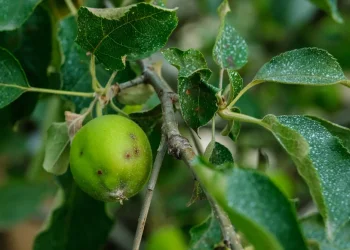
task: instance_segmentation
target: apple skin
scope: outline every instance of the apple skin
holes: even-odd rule
[[[105,115],[92,120],[80,129],[73,139],[70,152],[70,168],[74,179],[80,188],[91,196],[98,200],[109,202],[117,201],[121,202],[133,196],[139,192],[147,182],[149,178],[152,166],[152,153],[149,141],[146,135],[143,131],[136,123],[129,119],[118,115]]]

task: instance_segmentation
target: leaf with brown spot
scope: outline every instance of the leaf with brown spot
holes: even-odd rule
[[[197,71],[193,74],[188,77],[179,77],[179,99],[181,112],[183,117],[185,121],[190,127],[196,131],[199,127],[203,126],[209,122],[212,118],[218,109],[217,104],[216,94],[219,90],[217,88],[207,83],[204,76],[210,75],[210,71],[207,69],[203,69]]]

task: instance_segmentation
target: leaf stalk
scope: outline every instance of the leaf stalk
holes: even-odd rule
[[[39,88],[28,86],[29,87],[11,84],[0,83],[0,87],[13,88],[21,89],[22,90],[26,92],[33,92],[44,93],[62,95],[77,96],[82,97],[93,98],[95,95],[95,93],[91,92],[80,92],[70,91],[51,89]]]
[[[243,94],[249,90],[251,88],[263,82],[261,81],[253,81],[251,82],[244,87],[232,101],[227,107],[229,110],[233,107]]]

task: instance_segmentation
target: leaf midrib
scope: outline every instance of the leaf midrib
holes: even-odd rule
[[[28,90],[30,87],[28,84],[26,88],[26,86],[19,85],[16,83],[0,83],[0,87],[11,88],[16,88],[21,89],[25,91],[29,91]]]
[[[57,156],[54,160],[53,162],[54,162],[52,166],[53,166],[54,168],[57,163],[59,159],[65,150],[69,143],[69,137],[66,142],[65,141],[64,145]]]

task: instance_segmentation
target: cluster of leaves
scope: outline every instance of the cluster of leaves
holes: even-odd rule
[[[268,115],[261,120],[255,120],[251,121],[271,131],[293,160],[298,168],[299,172],[308,184],[312,195],[320,213],[323,218],[324,228],[328,244],[332,244],[338,249],[346,249],[349,243],[339,240],[346,232],[350,217],[347,190],[350,184],[349,179],[349,150],[346,146],[346,139],[349,135],[349,129],[331,123],[314,117],[302,116],[280,116]],[[203,187],[211,193],[228,214],[232,222],[257,249],[307,249],[307,245],[295,215],[294,207],[271,183],[267,178],[258,173],[233,167],[223,173],[204,168],[216,169],[201,159],[197,164],[197,170],[204,181]],[[325,51],[317,48],[305,48],[284,53],[274,58],[260,69],[248,87],[265,82],[270,82],[319,86],[335,84],[342,84],[349,87],[349,81],[344,75],[339,65],[333,57]],[[182,114],[188,125],[194,129],[204,125],[210,120],[219,109],[213,105],[216,101],[215,96],[219,90],[207,83],[210,72],[200,52],[192,50],[182,52],[177,49],[168,49],[163,52],[167,60],[179,69],[179,96]],[[235,103],[235,99],[240,92],[244,94],[242,80],[236,70],[243,66],[247,61],[247,46],[243,39],[238,35],[234,28],[225,22],[225,17],[230,9],[225,1],[219,8],[219,14],[221,18],[221,26],[213,52],[213,57],[217,64],[228,73],[230,84],[230,95],[227,99],[229,103]],[[229,124],[233,133],[232,138],[236,138],[238,129],[233,129],[236,122]],[[317,242],[313,233],[306,232],[306,235],[313,235],[309,240]],[[324,249],[324,242],[318,242],[320,249]],[[225,118],[231,118],[219,111],[218,114]],[[248,117],[243,117],[242,121],[250,122]],[[219,150],[219,144],[215,144],[214,150]],[[208,237],[208,232],[204,231],[203,238]],[[213,235],[219,226],[215,229],[211,228]],[[226,158],[223,153],[220,158]],[[303,223],[309,223],[306,218]],[[257,236],[259,230],[262,235]],[[240,120],[240,114],[236,118]]]
[[[218,115],[228,123],[222,134],[235,141],[239,136],[240,122],[250,122],[269,130],[290,156],[308,186],[319,212],[315,215],[298,220],[294,206],[271,180],[262,173],[237,166],[228,150],[213,138],[203,158],[198,158],[192,163],[202,187],[227,214],[233,225],[255,249],[308,249],[311,245],[321,249],[349,249],[350,197],[348,191],[350,187],[350,130],[319,118],[311,116],[281,116],[267,115],[261,120],[242,114],[235,105],[238,99],[251,87],[266,82],[286,84],[319,86],[339,84],[350,87],[350,80],[346,78],[335,58],[325,51],[317,48],[306,48],[290,51],[275,57],[259,70],[252,81],[243,88],[243,81],[238,72],[248,61],[248,45],[229,22],[230,9],[227,0],[223,0],[218,10],[221,24],[213,50],[213,59],[221,69],[221,74],[227,73],[229,83],[226,89],[222,89],[222,76],[217,87],[208,83],[212,73],[200,51],[192,49],[184,51],[177,48],[171,48],[161,51],[167,61],[178,69],[178,93],[181,113],[187,125],[196,131]],[[119,71],[114,81],[123,83],[137,76],[134,61],[148,57],[163,47],[177,25],[175,10],[165,9],[160,0],[112,9],[80,8],[76,17],[70,15],[63,17],[64,10],[54,1],[26,1],[16,18],[8,18],[15,3],[5,0],[3,4],[9,7],[1,16],[0,28],[4,33],[0,50],[0,108],[11,109],[15,104],[20,105],[28,101],[34,106],[38,97],[26,95],[30,92],[61,94],[74,104],[75,112],[83,112],[92,101],[94,89],[91,84],[94,80],[91,74],[89,55],[94,55],[98,61],[96,68],[97,78],[103,86],[107,83],[112,71]],[[65,123],[53,123],[48,130],[45,156],[41,163],[47,171],[59,175],[57,179],[60,186],[56,205],[45,227],[35,240],[35,249],[96,249],[104,243],[112,226],[112,220],[106,213],[105,204],[94,200],[78,189],[68,170],[69,136]],[[220,224],[215,216],[210,215],[206,222],[191,229],[191,249],[212,249],[222,244]],[[141,113],[134,113],[129,116],[146,130],[150,129],[161,116],[160,105]],[[337,10],[335,1],[313,1],[338,21],[342,20]],[[6,185],[0,191],[0,199],[9,199]],[[32,34],[33,29],[46,34],[40,41]],[[36,53],[46,54],[45,60],[31,61]],[[27,44],[37,44],[37,51],[25,52]],[[4,227],[10,223],[0,217],[0,225]],[[40,187],[31,187],[28,183],[25,193]],[[75,239],[85,239],[83,244]],[[19,43],[13,47],[13,39]],[[51,23],[46,28],[42,23]],[[86,223],[85,218],[94,218]],[[115,112],[105,108],[104,112]],[[37,203],[36,199],[31,199],[31,203]]]
[[[132,69],[129,62],[125,62],[125,57],[136,59],[146,57],[163,47],[178,22],[174,10],[168,10],[144,3],[123,8],[115,9],[112,13],[107,9],[98,13],[93,13],[95,9],[83,7],[79,10],[78,20],[74,16],[66,14],[66,8],[55,1],[50,1],[40,4],[41,1],[26,1],[19,11],[21,20],[15,20],[4,15],[11,13],[12,2],[1,3],[10,8],[8,13],[0,13],[8,24],[2,26],[3,33],[1,43],[0,104],[0,108],[11,109],[17,104],[26,107],[29,93],[36,92],[43,93],[30,99],[34,107],[38,97],[45,98],[45,93],[62,94],[64,101],[70,101],[75,112],[84,112],[93,99],[92,76],[90,72],[90,56],[84,49],[83,43],[89,43],[84,32],[103,33],[96,41],[98,46],[103,45],[117,50],[111,53],[115,67],[104,66],[100,63],[96,65],[96,74],[99,82],[105,85],[111,74],[108,69],[119,70],[118,75],[114,78],[115,82],[123,83],[134,78],[137,70]],[[74,182],[70,173],[67,169],[69,164],[69,133],[65,122],[51,122],[47,129],[47,138],[45,144],[45,153],[37,164],[48,172],[57,175],[57,183],[60,187],[52,213],[45,227],[35,240],[34,249],[96,249],[104,244],[113,225],[111,215],[107,215],[104,203],[93,199],[79,189]],[[1,227],[6,228],[16,223],[34,211],[41,200],[52,192],[52,187],[47,188],[46,182],[28,180],[28,184],[10,182],[1,188],[0,198],[8,205],[0,217]],[[152,104],[147,111],[133,113],[129,116],[149,133],[160,118],[161,108]],[[137,50],[123,50],[107,44],[116,41],[124,48],[137,48]],[[108,35],[101,30],[100,20],[106,20],[105,26],[111,29]],[[103,53],[97,53],[98,47],[90,50],[103,64]],[[36,62],[37,54],[45,54],[44,60]],[[118,98],[128,100],[126,91]],[[115,113],[115,110],[105,108],[104,112]],[[18,120],[32,111],[28,109],[28,113],[18,115]],[[130,39],[129,30],[133,30],[134,38]],[[15,211],[11,208],[19,206],[23,209]],[[114,20],[107,19],[111,14],[115,15]],[[27,53],[26,48],[37,49]],[[95,222],[89,220],[87,224],[86,218],[94,218]],[[99,44],[101,40],[105,40],[106,44]],[[123,42],[119,37],[125,37]],[[49,111],[55,113],[57,109]],[[83,243],[78,239],[85,239]],[[114,23],[117,18],[120,22]],[[119,29],[124,26],[125,30]],[[76,41],[80,41],[81,46]]]

